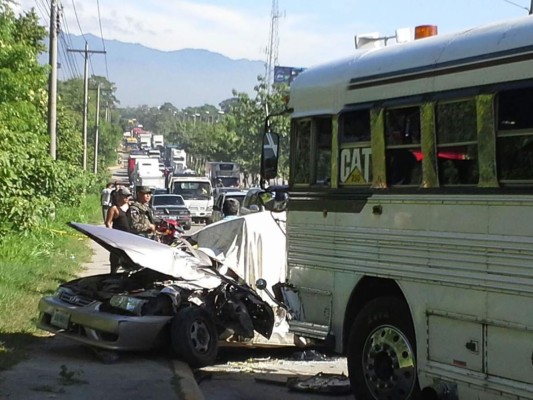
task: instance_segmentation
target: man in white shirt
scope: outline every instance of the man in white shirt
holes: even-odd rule
[[[108,211],[111,206],[111,194],[113,190],[113,182],[112,184],[111,182],[107,184],[106,188],[103,189],[101,193],[101,202],[103,219],[104,223],[105,223]]]

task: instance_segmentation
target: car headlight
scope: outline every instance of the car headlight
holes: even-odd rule
[[[208,206],[207,209],[207,211],[212,211],[213,210],[213,206]]]
[[[71,290],[64,287],[58,287],[54,293],[53,297],[57,298],[61,298],[64,294],[72,295],[72,291]]]
[[[147,301],[147,300],[142,299],[125,295],[114,295],[110,300],[110,305],[117,308],[125,310],[137,315],[141,315],[141,311],[142,307]]]

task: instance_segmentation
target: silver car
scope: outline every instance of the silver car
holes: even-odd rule
[[[273,331],[274,316],[271,306],[260,298],[257,293],[248,286],[220,273],[221,263],[208,255],[185,244],[181,249],[167,246],[145,238],[124,232],[86,224],[71,223],[72,227],[91,238],[121,259],[126,272],[85,277],[61,284],[54,295],[40,299],[38,327],[85,344],[111,350],[145,350],[166,344],[181,358],[194,367],[210,365],[215,361],[218,348],[218,340],[233,337],[243,340],[254,338],[254,330],[268,339]]]

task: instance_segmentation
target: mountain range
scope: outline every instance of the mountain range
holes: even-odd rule
[[[89,75],[105,76],[117,86],[115,95],[120,102],[120,107],[133,107],[143,105],[158,106],[168,102],[179,108],[201,106],[205,104],[218,105],[221,101],[231,98],[234,90],[252,95],[257,82],[257,76],[265,74],[265,65],[264,61],[241,59],[235,60],[220,54],[201,49],[185,49],[174,51],[162,51],[146,47],[140,44],[122,42],[114,40],[104,40],[106,54],[96,53],[90,54]],[[88,34],[83,36],[67,35],[62,43],[68,43],[70,50],[84,50],[86,40],[89,50],[102,51],[104,46],[101,38]],[[58,74],[59,79],[66,79],[73,76],[67,63],[64,47],[60,45],[58,57],[62,66]],[[69,58],[75,57],[78,67],[76,72],[83,76],[83,53],[69,51]],[[41,62],[48,62],[48,54],[43,54]]]

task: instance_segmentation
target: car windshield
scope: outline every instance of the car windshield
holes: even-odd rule
[[[239,186],[239,178],[237,177],[218,177],[217,180],[217,184],[218,186],[223,185],[220,187],[232,187],[234,188]]]
[[[180,206],[184,205],[184,202],[181,196],[163,195],[155,195],[157,196],[153,196],[152,200],[153,206]]]
[[[211,187],[210,183],[204,182],[175,182],[173,186],[173,193],[183,196],[184,199],[208,199],[211,195]]]
[[[245,195],[246,194],[241,194],[243,195],[226,195],[226,199],[228,198],[232,198],[238,200],[240,205],[241,203],[242,205]]]

